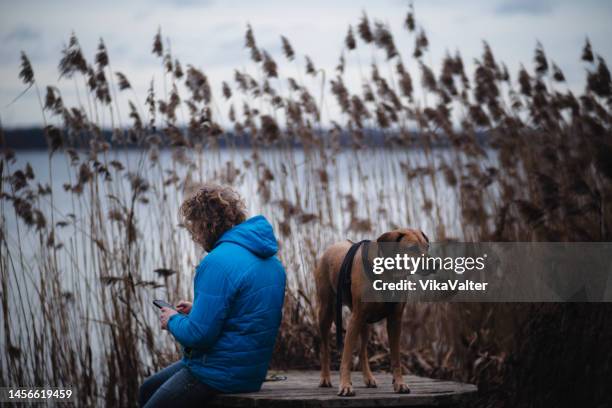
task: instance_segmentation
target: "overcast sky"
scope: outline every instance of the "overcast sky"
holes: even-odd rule
[[[278,62],[282,62],[280,35],[288,36],[299,56],[310,55],[317,66],[332,72],[336,65],[348,24],[357,24],[363,9],[372,19],[379,19],[390,24],[400,51],[408,62],[413,49],[413,41],[402,27],[408,1],[392,0],[368,1],[351,0],[333,1],[265,1],[228,0],[120,1],[110,0],[93,2],[64,0],[34,2],[29,0],[12,1],[0,0],[0,118],[5,128],[41,124],[41,116],[35,92],[31,90],[13,104],[6,106],[25,89],[18,79],[20,50],[24,50],[31,58],[38,83],[59,85],[68,102],[75,96],[73,82],[64,79],[58,83],[57,65],[62,49],[72,31],[76,33],[88,59],[93,59],[99,38],[103,37],[109,51],[112,69],[127,74],[142,101],[151,78],[161,79],[160,63],[151,53],[152,38],[160,26],[164,37],[170,40],[173,53],[184,65],[191,64],[204,70],[210,77],[214,92],[219,96],[222,79],[232,80],[234,68],[252,69],[248,52],[244,48],[244,33],[247,22],[252,24],[259,46],[267,50]],[[483,0],[479,1],[415,0],[417,21],[429,32],[430,55],[425,59],[436,68],[447,51],[460,50],[469,68],[473,59],[481,56],[483,38],[489,42],[498,60],[505,61],[515,78],[521,62],[531,70],[535,43],[538,39],[545,47],[548,57],[562,68],[572,89],[582,89],[585,66],[579,60],[581,48],[587,35],[591,40],[594,50],[607,60],[612,62],[612,1]],[[358,77],[357,55],[352,53],[349,57],[348,83]],[[366,67],[375,55],[362,49],[358,57]],[[281,65],[282,72],[295,77],[298,64]]]

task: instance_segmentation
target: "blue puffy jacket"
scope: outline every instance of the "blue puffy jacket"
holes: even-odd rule
[[[169,320],[168,329],[184,348],[183,362],[202,382],[225,393],[258,391],[264,381],[281,320],[286,278],[284,268],[276,257],[277,243],[270,223],[261,215],[249,219],[223,234],[209,254],[203,258],[196,270],[194,285],[194,298],[192,310],[188,315],[175,314]]]

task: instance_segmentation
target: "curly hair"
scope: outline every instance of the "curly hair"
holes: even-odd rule
[[[214,184],[205,184],[198,189],[180,205],[179,214],[182,223],[190,233],[194,241],[203,247],[206,251],[210,252],[217,241],[226,231],[246,220],[246,208],[244,202],[237,192],[228,187]]]

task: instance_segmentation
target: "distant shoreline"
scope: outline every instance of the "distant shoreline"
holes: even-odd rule
[[[0,140],[0,147],[15,150],[46,151],[48,146],[44,136],[44,129],[39,127],[23,128],[3,129],[3,140]],[[363,129],[363,141],[361,146],[365,148],[392,148],[400,146],[420,149],[424,146],[417,132],[409,129],[410,140],[400,140],[398,131],[393,130]],[[203,144],[212,145],[216,148],[242,148],[249,149],[253,147],[251,141],[250,135],[246,133],[238,136],[233,132],[228,132],[216,138],[211,137]],[[349,132],[343,131],[334,142],[343,148],[355,148],[355,143]],[[135,144],[119,145],[111,142],[112,134],[110,130],[102,131],[104,139],[110,143],[114,149],[122,149],[126,148],[138,150],[143,147]],[[280,141],[273,143],[262,143],[263,148],[270,149],[291,147],[296,148],[304,148],[304,144],[294,141],[290,147]],[[82,133],[80,142],[63,146],[81,149],[87,148],[90,137],[87,131]],[[430,148],[445,148],[451,146],[446,136],[442,136],[440,141],[431,142]],[[483,132],[477,132],[478,143],[483,146],[487,144],[487,135]],[[163,149],[171,148],[167,140],[159,147]],[[315,131],[315,133],[324,133],[327,137],[328,129],[321,131]],[[188,135],[188,129],[180,129]],[[158,131],[157,134],[163,134],[163,131]]]

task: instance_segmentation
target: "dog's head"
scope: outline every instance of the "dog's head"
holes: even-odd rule
[[[396,243],[398,248],[409,248],[411,247],[417,249],[420,253],[427,254],[429,247],[429,238],[420,230],[406,228],[402,228],[383,233],[382,235],[378,237],[377,242],[382,243]]]

